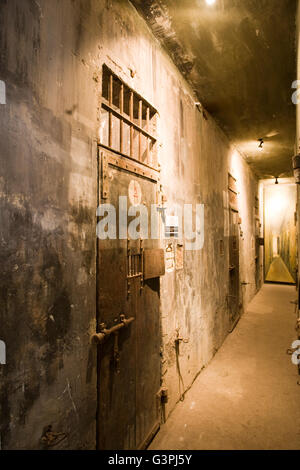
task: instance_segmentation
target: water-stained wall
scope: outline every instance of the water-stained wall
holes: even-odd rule
[[[255,201],[257,182],[250,169],[209,115],[194,103],[198,100],[129,1],[96,0],[3,0],[0,5],[0,79],[5,85],[5,100],[0,100],[0,147],[1,163],[0,196],[1,290],[0,337],[7,345],[7,364],[0,367],[1,448],[30,449],[45,448],[56,438],[57,448],[96,448],[96,349],[90,345],[90,338],[96,327],[96,222],[97,190],[97,141],[99,128],[102,64],[106,63],[116,74],[151,103],[159,112],[158,133],[162,189],[168,204],[204,204],[204,245],[202,250],[184,252],[183,266],[170,268],[161,281],[162,363],[162,382],[169,390],[168,413],[221,345],[228,333],[228,278],[229,259],[228,236],[228,171],[237,179],[240,229],[241,312],[255,293]]]
[[[297,254],[298,269],[297,276],[297,285],[299,285],[300,261],[299,252],[300,254],[300,217],[299,213],[300,203],[300,186],[297,184],[297,204],[296,208],[297,216],[297,249],[298,247]],[[296,35],[297,59],[297,75],[295,79],[300,80],[300,3],[298,2],[297,16],[296,21],[297,28]],[[297,98],[298,98],[296,106],[296,133],[295,150],[294,154],[297,155],[300,151],[300,113],[299,90],[299,86],[296,91],[297,91]],[[299,300],[300,298],[300,291],[299,293]],[[300,306],[300,299],[299,304]]]

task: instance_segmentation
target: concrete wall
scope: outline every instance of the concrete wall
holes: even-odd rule
[[[297,29],[296,32],[297,61],[297,75],[296,79],[300,81],[300,3],[298,0],[298,6],[296,22]],[[295,150],[294,155],[300,153],[300,112],[299,91],[297,97],[298,95],[298,103],[296,111],[296,135]],[[300,188],[298,185],[297,190],[297,213],[298,217],[297,224],[298,253],[298,279],[299,281],[300,265],[300,259],[299,255],[300,251],[300,210],[299,212],[300,206]],[[299,86],[298,89],[299,90]]]
[[[159,113],[159,157],[162,169],[161,183],[169,203],[205,203],[205,243],[202,251],[185,253],[184,270],[167,273],[161,282],[162,344],[163,381],[169,390],[169,412],[203,367],[207,365],[228,334],[229,324],[227,306],[229,260],[227,179],[229,170],[238,180],[241,227],[241,280],[250,284],[241,288],[244,308],[255,293],[254,199],[257,194],[257,182],[250,169],[210,117],[201,113],[193,103],[198,100],[129,2],[105,0],[2,0],[0,7],[0,79],[6,84],[6,104],[0,105],[0,151],[1,161],[0,200],[1,286],[0,337],[7,345],[7,366],[0,366],[1,447],[5,449],[34,449],[43,447],[42,435],[48,426],[65,437],[58,447],[78,449],[95,448],[96,380],[96,350],[90,346],[90,336],[95,330],[95,304],[97,149],[102,64],[106,63],[125,81],[154,105]],[[177,331],[187,342],[180,344],[180,355],[176,355],[175,342]],[[220,240],[224,240],[224,256],[220,252]]]

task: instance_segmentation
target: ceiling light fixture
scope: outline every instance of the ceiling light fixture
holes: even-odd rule
[[[206,0],[206,4],[210,6],[214,4],[216,0]]]
[[[263,151],[264,140],[261,138],[259,140],[260,144],[259,142],[259,147],[258,147],[260,151]]]

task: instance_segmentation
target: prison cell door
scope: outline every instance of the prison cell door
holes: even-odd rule
[[[144,239],[132,239],[120,231],[119,217],[123,218],[122,228],[124,233],[124,218],[119,205],[121,195],[127,202],[127,207],[143,204],[148,210],[148,223],[150,231],[151,205],[156,204],[157,185],[150,170],[146,171],[142,166],[107,151],[99,153],[99,203],[110,204],[115,208],[117,224],[116,239],[98,240],[97,284],[98,338],[98,410],[97,414],[98,448],[106,450],[127,450],[143,448],[151,437],[159,429],[159,421],[156,395],[160,388],[160,355],[159,276],[164,273],[163,251],[157,248],[158,240]],[[136,217],[128,217],[129,225]]]
[[[229,220],[229,260],[230,264],[229,271],[229,299],[228,303],[229,307],[229,313],[231,328],[235,325],[239,317],[240,313],[240,286],[239,263],[239,236],[238,213],[234,210],[230,208],[229,215],[230,213]]]
[[[261,262],[260,255],[261,251],[260,238],[260,219],[256,216],[255,223],[255,275],[256,289],[258,290],[260,286],[260,268]]]

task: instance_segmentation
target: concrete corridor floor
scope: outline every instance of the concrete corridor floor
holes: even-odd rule
[[[295,282],[286,265],[281,257],[282,256],[276,256],[271,264],[270,268],[266,277],[266,281],[271,282],[285,283],[289,283],[293,284]]]
[[[300,379],[297,366],[292,364],[291,358],[286,352],[297,338],[295,328],[296,321],[295,306],[291,302],[297,299],[295,287],[279,285],[265,285],[249,306],[245,314],[232,334],[228,336],[225,342],[210,364],[200,375],[182,403],[178,404],[168,420],[150,446],[151,450],[300,450],[300,387],[297,383]]]

